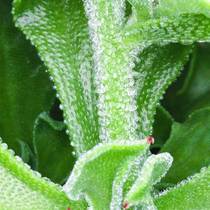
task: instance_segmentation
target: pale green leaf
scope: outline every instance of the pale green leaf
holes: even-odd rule
[[[74,202],[70,202],[70,201],[60,187],[54,184],[50,181],[41,177],[39,173],[31,170],[29,166],[22,162],[22,161],[18,156],[14,156],[13,151],[7,149],[7,145],[5,143],[1,143],[0,146],[0,205],[0,209],[5,210],[27,210],[31,209],[36,210],[64,210],[71,207],[74,209],[85,209],[82,203],[77,204]]]
[[[209,167],[201,170],[201,172],[186,180],[180,183],[179,185],[164,192],[159,196],[155,198],[155,203],[158,209],[159,210],[189,210],[208,210],[210,206],[210,198],[209,200],[210,194],[210,169]]]
[[[210,1],[208,0],[158,0],[158,3],[154,9],[154,16],[157,17],[165,16],[166,17],[176,17],[182,14],[190,14],[188,13],[195,14],[203,14],[207,16],[208,17],[210,17]]]
[[[125,40],[135,45],[141,42],[144,44],[148,45],[156,43],[160,44],[175,43],[182,43],[187,44],[192,43],[196,41],[210,41],[210,30],[209,25],[210,19],[210,4],[209,0],[165,0],[156,2],[152,9],[152,13],[151,18],[144,22],[136,20],[132,21],[127,27],[127,31]],[[134,8],[138,11],[138,6]],[[148,2],[155,2],[153,1],[145,1]]]
[[[136,83],[138,94],[137,100],[138,108],[138,112],[140,120],[139,127],[139,135],[143,138],[147,136],[152,134],[152,126],[154,121],[154,117],[156,110],[157,105],[168,87],[177,77],[182,69],[188,58],[191,51],[191,46],[183,46],[179,44],[170,44],[162,47],[153,45],[146,49],[141,52],[139,58],[139,62],[135,68],[136,72],[137,72]]]
[[[79,200],[85,197],[92,209],[97,210],[106,210],[104,209],[116,210],[121,209],[123,200],[123,185],[126,180],[129,170],[134,163],[136,159],[141,156],[145,155],[148,149],[148,145],[144,142],[134,142],[130,143],[123,142],[113,143],[100,144],[96,146],[91,150],[79,158],[68,181],[64,187],[65,190],[71,199]]]
[[[99,95],[98,100],[100,129],[101,127],[100,135],[101,133],[100,139],[104,141],[109,141],[127,139],[127,140],[134,139],[138,139],[136,134],[137,122],[137,117],[133,74],[132,69],[135,65],[134,63],[136,52],[135,50],[131,50],[124,44],[123,39],[124,34],[121,33],[125,20],[125,0],[115,0],[111,1],[101,0],[102,1],[94,0],[86,0],[85,3],[86,12],[89,20],[89,25],[91,33],[91,39],[93,43],[95,66],[95,72],[96,88]]]
[[[169,153],[162,153],[158,155],[153,155],[149,156],[142,167],[137,179],[127,194],[125,198],[125,200],[128,204],[130,206],[142,204],[140,205],[144,206],[154,206],[153,202],[152,204],[152,199],[150,194],[154,185],[160,181],[163,176],[165,176],[166,173],[170,167],[172,163],[172,158]]]

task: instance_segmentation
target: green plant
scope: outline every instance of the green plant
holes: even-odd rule
[[[4,142],[0,146],[0,192],[0,209],[62,209],[81,210],[89,208],[96,210],[143,209],[209,209],[210,181],[210,168],[206,167],[197,173],[203,166],[209,166],[210,160],[208,156],[209,150],[208,130],[203,124],[209,121],[209,105],[205,97],[210,89],[206,86],[204,92],[193,89],[193,82],[198,83],[195,71],[198,51],[203,49],[198,43],[206,43],[210,41],[210,0],[83,0],[14,0],[12,13],[16,27],[20,29],[37,49],[43,64],[20,32],[13,28],[9,11],[11,2],[2,0],[0,10],[5,18],[1,26],[2,51],[6,56],[1,59],[11,60],[12,68],[16,72],[16,64],[35,70],[31,80],[26,83],[21,91],[17,91],[17,87],[7,83],[7,78],[12,78],[15,82],[24,81],[24,75],[18,74],[12,77],[8,74],[9,66],[6,62],[1,68],[3,73],[2,86],[3,99],[11,98],[8,108],[6,102],[0,102],[0,110],[13,113],[9,118],[4,117],[0,125],[0,131],[10,147],[38,172],[63,186],[57,185],[47,179],[41,177],[39,173],[32,170],[9,150]],[[64,118],[64,123],[52,118],[53,113],[47,113],[54,101],[54,94],[51,90],[51,85],[44,72],[39,69],[47,69],[53,82]],[[172,113],[173,118],[159,103],[168,87],[180,74],[184,66],[187,70],[172,88],[173,95],[166,96],[163,105]],[[21,111],[13,107],[15,103],[34,109],[27,114],[24,110],[23,117],[27,119],[21,127],[14,117],[22,115]],[[176,114],[176,100],[181,97],[191,102],[190,107],[183,106],[182,113]],[[13,33],[19,40],[14,41],[15,48],[22,54],[17,63],[10,58],[14,37]],[[29,53],[34,55],[34,61],[29,66],[25,60]],[[183,123],[178,123],[173,120],[185,118],[189,113],[194,113]],[[152,154],[149,149],[158,147],[162,153]],[[181,168],[190,157],[189,168]],[[68,134],[72,147],[68,146],[68,139],[63,130]],[[153,144],[153,132],[158,140]],[[194,158],[193,155],[203,153],[199,158]],[[157,106],[159,118],[155,120]],[[30,88],[31,83],[35,84],[34,89]],[[201,145],[199,143],[200,138],[204,138]],[[193,176],[186,181],[181,181],[190,176]],[[190,59],[189,66],[185,66]],[[25,134],[23,126],[27,128]],[[26,96],[30,97],[27,103]]]

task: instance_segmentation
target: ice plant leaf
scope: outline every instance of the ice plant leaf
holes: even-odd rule
[[[133,17],[131,18],[137,19],[139,21],[144,21],[150,18],[152,13],[153,4],[152,1],[144,0],[138,1],[140,0],[127,0],[131,3],[132,7],[132,15]]]
[[[165,16],[170,17],[177,17],[178,15],[185,14],[190,14],[188,13],[195,14],[203,14],[207,16],[208,17],[210,17],[210,10],[209,12],[210,5],[210,1],[208,0],[175,0],[177,1],[171,0],[157,0],[158,4],[157,3],[155,8],[154,6],[154,16],[157,17]]]
[[[79,154],[89,149],[98,142],[98,136],[95,95],[92,70],[92,53],[88,33],[87,21],[84,12],[83,4],[81,0],[66,1],[66,0],[47,1],[43,0],[34,0],[29,2],[25,0],[15,0],[13,13],[16,24],[26,35],[37,48],[41,58],[45,63],[49,69],[51,77],[54,81],[58,96],[62,103],[61,108],[63,110],[69,134],[71,135],[72,143],[76,150],[77,154]]]
[[[183,46],[179,44],[170,44],[162,47],[156,45],[152,45],[141,52],[139,57],[139,61],[135,69],[137,73],[136,80],[137,91],[138,93],[137,97],[138,113],[140,121],[138,131],[139,135],[143,138],[147,136],[152,134],[152,127],[154,120],[154,116],[156,109],[158,103],[165,91],[172,82],[176,79],[179,74],[187,60],[191,51],[191,46]]]
[[[100,129],[100,139],[103,141],[112,141],[125,139],[127,140],[136,139],[137,118],[134,83],[132,68],[133,69],[136,52],[135,50],[130,50],[123,42],[123,38],[124,34],[121,33],[124,23],[125,4],[124,0],[120,0],[108,1],[104,0],[100,1],[94,0],[86,0],[85,3],[86,12],[89,19],[89,25],[91,33],[91,39],[93,43],[95,66],[96,89],[99,94],[98,99],[98,109]]]
[[[68,137],[65,132],[66,127],[63,122],[53,120],[47,113],[41,113],[37,118],[35,123],[33,135],[34,139],[33,139],[36,161],[37,165],[36,166],[36,170],[40,172],[42,175],[47,177],[54,182],[61,184],[63,184],[66,179],[69,175],[75,161],[75,158],[72,153],[74,149],[69,145],[69,141]]]
[[[210,108],[209,107],[199,110],[195,111],[183,124],[179,123],[174,123],[172,127],[172,131],[170,137],[164,146],[161,151],[164,152],[169,152],[173,156],[174,160],[172,167],[169,170],[166,177],[163,178],[162,182],[172,183],[176,183],[198,172],[199,172],[200,168],[208,166],[210,163],[210,132],[209,134],[210,126]]]
[[[32,148],[32,133],[34,121],[39,113],[49,109],[52,103],[54,96],[54,92],[52,88],[52,85],[45,70],[46,69],[36,54],[35,48],[31,46],[30,42],[26,40],[22,33],[16,29],[12,20],[11,10],[12,8],[12,0],[3,1],[5,0],[0,0],[0,134],[4,140],[9,146],[11,149],[15,150],[16,154],[21,155],[21,148],[20,141],[25,142]]]
[[[197,174],[173,188],[172,188],[167,191],[167,190],[155,198],[155,203],[158,209],[159,210],[184,210],[188,209],[193,210],[200,209],[204,210],[208,210],[210,205],[210,198],[209,200],[210,192],[210,168],[208,167],[209,168],[202,169],[200,173]]]
[[[73,209],[84,210],[85,208],[82,203],[77,204],[74,202],[70,202],[70,201],[60,187],[54,184],[50,181],[43,178],[37,172],[33,171],[18,157],[14,155],[13,151],[7,149],[7,145],[1,142],[0,147],[0,201],[0,205],[1,209],[20,210],[27,210],[31,209],[38,210],[64,210],[71,206]]]
[[[147,21],[142,22],[137,20],[134,20],[124,28],[127,30],[127,37],[125,37],[125,41],[128,42],[132,45],[138,44],[140,41],[146,45],[154,44],[157,43],[162,45],[169,43],[182,43],[187,44],[192,43],[198,41],[210,41],[210,29],[209,25],[210,19],[210,11],[209,13],[210,5],[206,0],[180,1],[169,1],[165,0],[159,2],[153,12],[153,17]],[[170,10],[170,12],[167,11]]]
[[[65,185],[64,188],[70,198],[73,199],[78,200],[85,197],[92,209],[96,210],[103,209],[117,210],[122,208],[122,199],[123,193],[122,188],[125,181],[130,168],[136,159],[140,156],[145,155],[149,146],[145,142],[141,142],[137,141],[138,142],[125,143],[127,142],[107,143],[99,144],[85,154],[81,156],[77,162],[69,179]]]
[[[125,202],[128,203],[129,207],[136,205],[147,206],[154,206],[151,196],[151,191],[154,185],[160,181],[161,179],[166,173],[170,167],[172,163],[173,158],[171,157],[169,153],[162,153],[158,155],[153,155],[149,156],[142,167],[137,179],[125,197]]]

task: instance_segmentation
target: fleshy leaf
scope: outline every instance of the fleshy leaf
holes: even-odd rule
[[[154,208],[155,208],[153,202],[152,204],[152,199],[150,194],[152,189],[154,185],[160,181],[161,179],[166,173],[170,167],[172,163],[172,158],[169,153],[162,153],[158,155],[153,155],[149,156],[142,167],[137,179],[127,194],[125,198],[125,202],[127,202],[129,206],[130,207],[136,205],[146,206],[147,209],[150,206]]]
[[[84,13],[83,5],[81,0],[74,0],[70,1],[62,0],[51,1],[39,0],[28,1],[24,0],[15,0],[13,13],[16,24],[26,35],[37,48],[41,58],[45,63],[49,69],[51,77],[54,81],[58,96],[62,104],[60,108],[63,109],[68,130],[72,140],[72,144],[75,148],[78,155],[79,154],[93,147],[98,141],[98,131],[96,105],[96,99],[93,81],[93,75],[92,52],[88,34],[87,20]]]
[[[123,193],[122,188],[129,170],[139,156],[145,155],[148,149],[148,145],[144,142],[137,141],[129,143],[123,142],[100,144],[96,146],[85,154],[79,158],[67,183],[65,184],[64,189],[67,192],[68,196],[72,199],[78,200],[85,197],[92,209],[96,210],[103,209],[117,210],[122,208],[122,199]]]
[[[197,174],[187,180],[184,181],[175,187],[170,189],[167,192],[167,190],[155,198],[155,203],[158,209],[159,210],[184,210],[188,209],[193,210],[201,209],[204,210],[208,210],[210,205],[210,198],[209,200],[210,194],[210,169],[209,167],[207,168],[203,168],[200,173]]]
[[[140,0],[128,0],[131,4],[133,8],[132,9],[133,13],[132,14],[133,18],[137,19],[139,21],[144,21],[150,18],[152,14],[153,9],[153,5],[152,1],[144,0],[138,1]]]
[[[154,9],[154,11],[155,17],[159,17],[163,16],[170,17],[176,17],[183,14],[190,14],[188,13],[195,14],[203,14],[207,16],[208,17],[210,17],[210,10],[209,12],[210,5],[210,1],[208,0],[175,0],[177,1],[171,0],[158,0],[159,3],[158,3]]]
[[[147,136],[152,134],[152,127],[154,120],[154,116],[156,109],[158,103],[165,91],[168,87],[176,78],[179,74],[187,60],[191,51],[191,46],[184,46],[177,44],[170,44],[162,47],[153,45],[151,47],[147,48],[140,53],[139,62],[135,68],[137,74],[137,78],[136,83],[138,90],[137,105],[138,103],[138,112],[140,120],[139,127],[139,135],[143,138]]]
[[[73,167],[75,160],[72,153],[73,149],[69,144],[69,140],[67,134],[66,136],[65,130],[66,126],[62,122],[53,120],[47,113],[41,113],[36,120],[34,128],[34,148],[37,162],[36,169],[38,171],[44,176],[48,177],[53,181],[57,183],[63,184],[70,172]]]
[[[182,124],[180,123],[173,123],[171,135],[164,146],[161,151],[164,152],[168,152],[174,157],[174,162],[172,166],[169,170],[166,177],[164,177],[163,182],[170,183],[176,183],[198,172],[201,168],[210,165],[210,132],[209,134],[210,126],[210,109],[209,107],[197,111],[190,115],[186,122]]]
[[[12,0],[3,1],[5,0],[0,0],[0,134],[4,140],[9,146],[12,149],[19,155],[21,155],[21,148],[20,141],[25,142],[30,147],[32,147],[32,133],[34,121],[39,113],[49,109],[53,101],[54,96],[54,92],[50,81],[43,65],[36,53],[35,49],[31,46],[30,42],[25,39],[21,32],[16,29],[12,20],[11,10],[12,6]]]
[[[31,209],[36,210],[63,210],[71,207],[74,209],[78,209],[84,210],[85,208],[82,203],[77,204],[69,200],[59,186],[54,184],[45,178],[41,178],[41,175],[37,172],[31,170],[29,166],[22,162],[22,161],[18,156],[14,156],[13,151],[7,150],[7,146],[5,143],[1,143],[0,146],[0,204],[0,208],[6,210],[27,210]]]
[[[140,42],[148,45],[153,44],[157,44],[178,43],[190,44],[196,41],[210,41],[210,29],[209,25],[210,19],[210,5],[208,0],[190,0],[184,1],[180,0],[176,1],[170,0],[161,1],[154,7],[153,11],[154,17],[147,21],[143,22],[137,20],[133,20],[125,29],[127,32],[125,39],[126,42],[129,42],[134,45]]]
[[[135,97],[136,94],[134,86],[134,82],[132,69],[134,66],[135,55],[137,53],[135,49],[131,50],[124,44],[123,39],[124,34],[121,33],[124,24],[125,16],[125,0],[116,0],[112,1],[102,0],[101,1],[95,0],[84,1],[87,15],[89,19],[89,25],[91,33],[91,37],[93,44],[95,67],[95,71],[96,89],[99,94],[98,99],[100,132],[100,139],[103,141],[113,141],[125,139],[127,140],[134,139],[138,139],[136,132],[138,118],[136,109],[137,109]]]

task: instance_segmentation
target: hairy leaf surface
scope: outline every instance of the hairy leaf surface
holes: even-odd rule
[[[92,52],[88,35],[87,21],[84,12],[83,5],[81,0],[70,1],[60,0],[54,1],[34,0],[29,2],[24,0],[14,0],[14,9],[13,11],[16,24],[21,29],[37,48],[41,57],[49,69],[51,76],[54,81],[58,96],[62,103],[61,108],[64,112],[64,115],[68,129],[69,134],[71,135],[72,143],[76,150],[77,154],[79,154],[89,149],[98,142],[98,135],[95,94],[93,82],[92,67]]]
[[[144,51],[140,53],[139,62],[136,67],[137,75],[136,85],[138,89],[138,94],[137,99],[139,119],[140,120],[139,127],[139,134],[143,138],[147,136],[152,134],[152,127],[154,120],[154,113],[155,115],[157,105],[171,82],[175,80],[179,74],[188,58],[189,54],[191,51],[191,46],[184,46],[177,44],[170,44],[162,47],[155,45],[145,49]]]
[[[209,167],[201,170],[201,172],[197,174],[185,181],[184,181],[180,184],[174,188],[169,189],[169,190],[164,192],[164,193],[155,199],[155,203],[158,209],[159,210],[184,210],[188,209],[193,210],[201,209],[204,210],[208,210],[210,205],[210,198],[209,200],[210,192],[210,169]]]
[[[134,142],[130,144],[124,142],[119,143],[114,143],[100,144],[95,147],[91,150],[85,154],[77,161],[72,173],[68,181],[64,187],[65,190],[71,199],[75,199],[78,200],[85,197],[91,207],[95,210],[104,209],[117,210],[122,208],[123,196],[123,186],[129,171],[129,170],[134,163],[137,158],[146,154],[148,147],[145,143]]]
[[[48,180],[41,178],[41,175],[36,172],[31,170],[20,158],[14,155],[13,151],[7,149],[7,145],[5,143],[1,143],[0,146],[0,202],[0,208],[4,210],[9,210],[7,209],[16,210],[27,210],[31,209],[38,210],[62,210],[71,207],[74,209],[84,209],[84,207],[81,203],[79,206],[73,202],[70,202],[61,188],[54,184]]]

